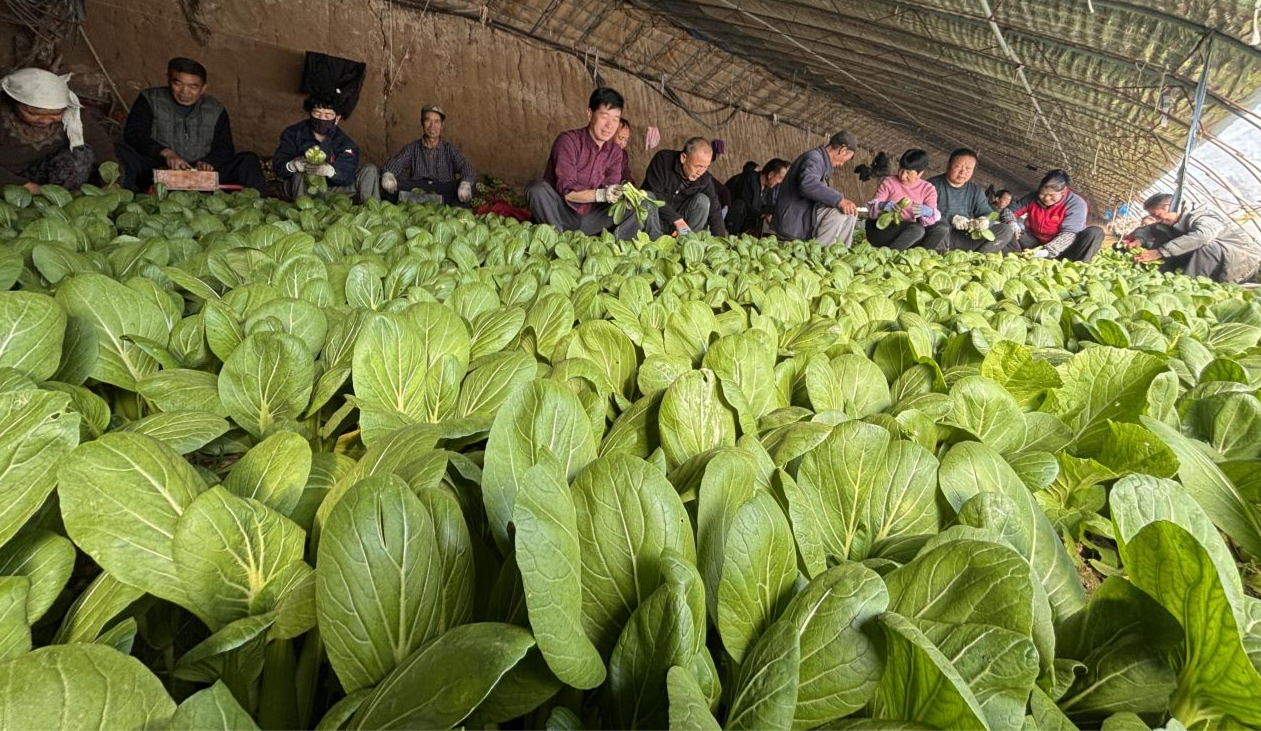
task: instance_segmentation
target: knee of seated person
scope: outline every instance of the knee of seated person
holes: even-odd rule
[[[534,196],[540,194],[546,189],[550,189],[551,185],[546,181],[542,179],[538,179],[530,182],[526,187],[525,192],[528,197]]]
[[[363,163],[358,166],[357,175],[364,176],[377,176],[380,174],[377,166],[371,163]]]

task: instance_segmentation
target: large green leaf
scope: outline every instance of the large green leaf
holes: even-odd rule
[[[886,641],[886,671],[882,677],[870,706],[875,718],[922,723],[938,729],[989,729],[983,709],[964,679],[940,650],[909,619],[887,612],[878,619]]]
[[[740,731],[756,729],[784,729],[792,726],[798,695],[798,682],[801,658],[801,647],[796,624],[785,619],[775,623],[762,635],[741,665],[734,684],[725,728],[731,731]]]
[[[610,658],[608,689],[611,697],[610,726],[620,728],[665,728],[668,718],[667,674],[672,666],[689,664],[694,654],[692,620],[686,597],[670,584],[663,584],[635,609]],[[699,584],[699,575],[694,580]]]
[[[755,465],[743,450],[725,449],[714,455],[705,466],[697,501],[697,519],[698,567],[704,580],[706,590],[707,610],[713,622],[717,624],[718,592],[728,531],[740,507],[752,496],[755,489]]]
[[[312,454],[309,444],[300,435],[290,432],[280,432],[267,438],[249,450],[232,468],[223,484],[227,490],[241,497],[256,500],[285,516],[290,516],[301,498],[311,472]]]
[[[215,621],[214,629],[248,616],[273,610],[262,601],[265,587],[293,563],[301,562],[304,552],[305,534],[298,526],[256,500],[238,497],[222,487],[216,486],[199,495],[178,519],[173,543],[175,567],[189,601],[203,615]]]
[[[0,549],[0,577],[6,576],[25,577],[30,583],[26,604],[26,613],[28,621],[33,624],[40,620],[54,603],[70,578],[74,567],[76,552],[73,544],[64,537],[46,530],[31,530],[22,533]]]
[[[14,368],[37,382],[50,379],[57,370],[61,357],[66,324],[66,313],[57,302],[45,295],[23,292],[0,292],[0,367]]]
[[[556,465],[545,463],[529,469],[519,484],[514,509],[516,560],[521,574],[531,626],[547,664],[560,680],[577,688],[586,689],[597,687],[604,681],[606,671],[599,653],[582,630],[582,591],[579,537],[574,500]]]
[[[259,727],[246,711],[241,707],[227,687],[220,680],[213,685],[195,693],[182,702],[176,710],[169,726],[173,729],[180,729],[190,731],[256,731]]]
[[[718,379],[712,370],[691,371],[681,376],[667,389],[661,404],[658,420],[661,442],[668,464],[676,466],[708,450],[724,446],[735,446],[736,434],[734,416],[719,399]]]
[[[611,454],[598,459],[581,472],[572,485],[581,550],[584,629],[602,654],[611,651],[624,626],[637,606],[655,591],[661,580],[660,556],[669,548],[691,561],[696,560],[690,520],[677,493],[661,472],[643,460],[619,454]]]
[[[844,412],[854,418],[860,418],[886,410],[892,405],[889,387],[880,368],[863,356],[850,354],[838,356],[830,361],[818,357],[808,364],[805,375],[806,386],[810,401],[816,411],[835,410]]]
[[[1261,676],[1251,663],[1243,645],[1233,608],[1211,557],[1192,534],[1174,523],[1158,520],[1144,528],[1122,548],[1122,555],[1133,583],[1166,609],[1182,627],[1184,640],[1181,657],[1177,657],[1178,684],[1170,704],[1170,713],[1189,728],[1204,723],[1218,723],[1225,716],[1246,727],[1261,727]]]
[[[876,573],[857,564],[844,564],[828,570],[810,582],[803,591],[795,596],[784,613],[785,620],[795,625],[800,639],[801,657],[798,695],[793,727],[797,729],[815,728],[857,711],[872,697],[884,667],[882,656],[869,634],[874,628],[872,621],[887,608],[888,595],[883,582]]]
[[[1167,366],[1163,358],[1136,351],[1102,346],[1080,352],[1059,368],[1063,385],[1054,392],[1045,409],[1057,415],[1068,425],[1074,436],[1074,447],[1088,452],[1097,449],[1109,430],[1109,422],[1135,422],[1148,410],[1147,394],[1152,382]]]
[[[669,706],[669,728],[673,731],[721,731],[721,727],[712,714],[699,684],[692,673],[684,667],[676,666],[669,669],[667,676],[667,690]]]
[[[589,422],[581,404],[568,388],[553,381],[535,380],[522,387],[511,396],[496,415],[487,446],[482,488],[487,518],[497,540],[502,544],[508,543],[507,527],[512,517],[515,497],[520,481],[529,468],[541,462],[545,453],[554,457],[568,480],[595,457],[596,445]]]
[[[939,476],[941,493],[955,510],[959,511],[970,498],[983,493],[999,493],[1010,499],[1018,512],[1002,521],[1011,527],[1006,531],[1012,546],[1028,560],[1045,591],[1057,619],[1062,619],[1085,606],[1085,593],[1077,576],[1075,567],[1054,527],[1033,499],[1027,487],[1002,457],[989,447],[976,443],[964,443],[953,446],[942,460]]]
[[[786,404],[782,403],[774,386],[774,372],[776,345],[774,338],[764,331],[752,330],[737,334],[725,336],[716,341],[705,355],[703,363],[705,368],[712,370],[718,378],[727,400],[735,406],[742,417],[751,418],[754,422],[766,414]]]
[[[376,685],[418,648],[446,630],[442,614],[440,563],[435,543],[433,521],[425,507],[400,478],[388,474],[364,480],[347,492],[331,513],[319,545],[316,574],[318,623],[330,660],[345,690],[351,691]]]
[[[311,396],[314,379],[314,363],[302,342],[294,336],[282,333],[260,332],[246,338],[226,361],[219,377],[219,395],[228,414],[237,424],[255,436],[263,436],[275,423],[298,418],[306,408]]]
[[[145,596],[142,591],[121,582],[106,572],[101,572],[75,600],[64,616],[62,623],[53,639],[53,644],[65,644],[77,642],[93,642],[101,633],[103,629],[130,605]]]
[[[60,283],[55,298],[71,318],[81,319],[87,327],[79,335],[95,340],[96,358],[86,371],[91,378],[131,391],[135,391],[137,382],[157,370],[158,362],[128,337],[135,336],[145,338],[166,347],[170,332],[160,309],[151,301],[133,289],[99,274],[80,274]]]
[[[227,421],[209,412],[197,411],[173,411],[155,414],[123,425],[116,431],[144,434],[164,443],[180,454],[195,452],[226,433],[230,427]]]
[[[1261,509],[1247,502],[1235,486],[1210,459],[1196,442],[1182,435],[1175,429],[1152,418],[1144,418],[1142,424],[1173,450],[1179,462],[1178,478],[1187,491],[1220,529],[1224,531],[1251,556],[1261,558]]]
[[[1026,440],[1026,425],[1024,416],[1016,399],[997,383],[981,376],[970,376],[960,380],[953,385],[950,395],[953,402],[953,409],[943,423],[956,427],[1004,455],[1012,453],[1022,448]]]
[[[869,556],[876,545],[886,539],[937,532],[942,522],[935,493],[937,464],[931,453],[912,442],[893,439],[886,429],[860,422],[847,422],[836,427],[824,442],[806,454],[799,469],[797,484],[818,521],[824,551],[835,560],[860,560]]]
[[[61,510],[68,533],[77,546],[117,579],[158,597],[187,605],[188,599],[175,564],[173,543],[178,521],[206,486],[192,466],[167,446],[149,436],[127,433],[111,433],[79,447],[64,461],[58,473]]]
[[[404,660],[375,690],[359,709],[350,724],[351,729],[445,729],[455,727],[475,709],[493,690],[498,682],[523,658],[535,642],[527,630],[509,624],[478,623],[456,627],[423,646]]]
[[[176,711],[176,706],[158,679],[138,660],[101,645],[75,644],[42,648],[11,662],[0,664],[0,697],[5,701],[0,711],[0,729],[15,730],[42,728],[87,729],[143,729],[164,725]]]
[[[145,378],[138,383],[138,392],[164,412],[187,410],[208,412],[225,418],[228,413],[219,397],[218,380],[215,374],[197,370],[185,369],[161,370]]]
[[[742,662],[747,652],[787,606],[796,577],[796,558],[791,530],[782,511],[768,491],[757,491],[739,507],[727,531],[718,591],[717,624],[725,648],[737,663]]]
[[[4,545],[40,507],[54,487],[57,467],[79,440],[79,416],[70,411],[70,398],[64,394],[34,390],[25,390],[0,397],[0,546]]]
[[[31,586],[30,580],[24,576],[0,576],[0,664],[21,657],[30,651],[32,646],[31,623],[28,617],[29,594]]]

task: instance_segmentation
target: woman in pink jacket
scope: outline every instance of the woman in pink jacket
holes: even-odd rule
[[[934,186],[921,177],[930,164],[926,151],[919,149],[909,149],[900,158],[898,175],[882,177],[873,199],[868,204],[868,219],[866,223],[866,234],[869,243],[874,246],[905,250],[921,244],[925,236],[926,228],[938,222],[940,214],[937,208],[937,194]],[[902,199],[908,199],[911,203],[902,210],[901,219],[881,230],[876,227],[880,213],[896,210]]]

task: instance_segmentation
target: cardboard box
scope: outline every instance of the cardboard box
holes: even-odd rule
[[[215,191],[219,189],[218,173],[214,171],[204,171],[190,170],[180,171],[165,169],[167,170],[154,170],[154,183],[162,183],[170,190]]]

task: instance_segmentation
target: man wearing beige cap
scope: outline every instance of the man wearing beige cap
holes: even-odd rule
[[[390,197],[399,192],[414,192],[410,197],[423,199],[428,196],[415,196],[415,193],[428,194],[448,205],[467,206],[471,200],[476,179],[475,171],[456,146],[442,139],[445,113],[441,107],[432,104],[423,107],[421,118],[423,136],[407,144],[384,165],[380,189]]]

